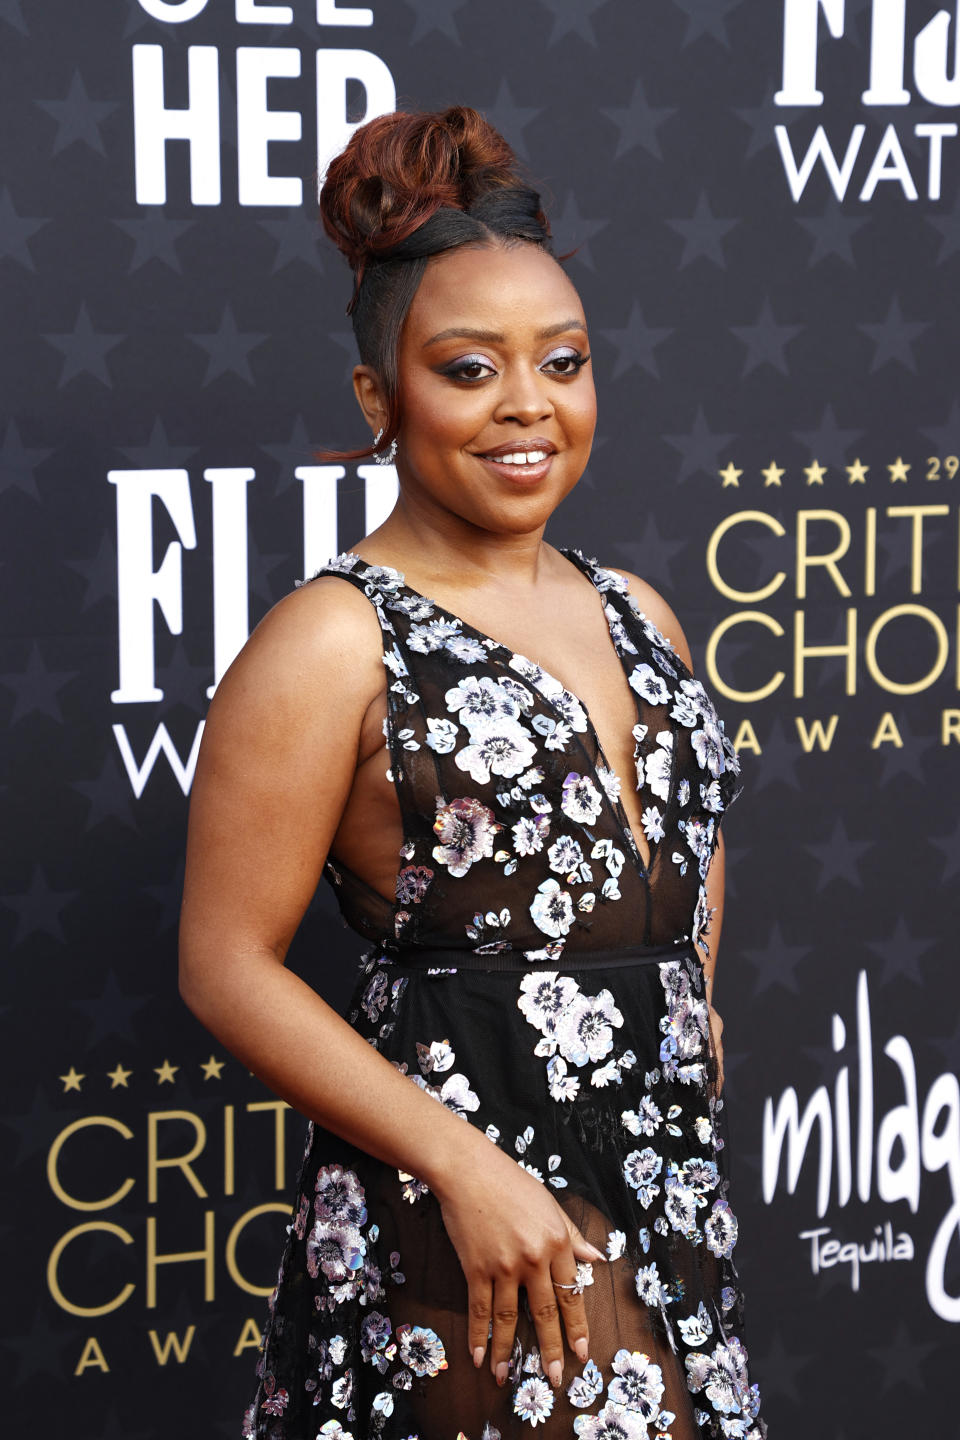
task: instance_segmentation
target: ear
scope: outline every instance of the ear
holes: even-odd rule
[[[387,423],[388,407],[382,385],[376,371],[370,366],[360,365],[354,368],[352,377],[355,395],[366,420],[374,434]]]

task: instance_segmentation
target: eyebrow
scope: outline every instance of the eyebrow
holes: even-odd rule
[[[506,338],[502,333],[486,329],[456,326],[439,332],[424,343],[423,349],[444,339],[465,338],[491,343],[503,342]],[[542,340],[572,330],[577,330],[586,333],[585,326],[578,318],[570,318],[541,329],[536,333],[536,338]]]

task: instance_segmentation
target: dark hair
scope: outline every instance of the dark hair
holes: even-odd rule
[[[362,363],[375,369],[384,387],[389,408],[380,446],[387,447],[397,434],[401,420],[397,354],[400,332],[430,257],[464,245],[528,242],[554,254],[547,220],[537,191],[521,177],[512,148],[478,111],[458,105],[437,113],[395,113],[379,116],[356,130],[344,150],[331,161],[319,198],[322,226],[350,263],[355,275],[353,296],[348,306]],[[373,444],[352,451],[320,451],[320,458],[333,461],[363,458],[374,454]]]

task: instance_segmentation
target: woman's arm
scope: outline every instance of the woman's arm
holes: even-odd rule
[[[180,987],[187,1005],[224,1045],[286,1101],[327,1129],[389,1165],[418,1176],[435,1192],[470,1287],[470,1343],[477,1365],[483,1359],[491,1317],[495,1325],[490,1360],[502,1384],[513,1339],[519,1286],[527,1288],[548,1373],[559,1384],[564,1351],[552,1278],[571,1279],[578,1259],[602,1259],[568,1221],[552,1195],[476,1129],[415,1086],[283,964],[290,943],[317,884],[366,745],[384,755],[380,727],[363,723],[377,708],[385,683],[379,627],[368,601],[340,580],[318,581],[283,600],[262,622],[221,683],[210,708],[192,792],[180,937]],[[586,1355],[587,1333],[582,1297],[564,1290],[566,1333],[572,1346]]]

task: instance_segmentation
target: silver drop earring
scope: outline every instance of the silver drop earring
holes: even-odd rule
[[[376,463],[382,465],[389,465],[393,463],[396,457],[397,451],[397,440],[394,438],[387,450],[383,452],[375,451],[374,458]],[[384,432],[384,427],[381,426],[374,439],[374,448],[378,445],[381,438]]]

